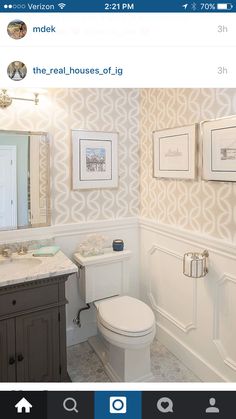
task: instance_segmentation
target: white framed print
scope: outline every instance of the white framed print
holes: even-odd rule
[[[232,181],[236,182],[236,117],[231,117],[227,118],[224,118],[212,121],[206,121],[201,123],[203,146],[203,178],[207,180],[224,181]]]
[[[114,188],[118,187],[118,133],[114,132],[99,132],[80,130],[72,130],[72,162],[73,166],[72,173],[72,185],[73,189],[109,188]]]
[[[171,178],[194,179],[196,175],[196,162],[195,157],[197,124],[193,124],[191,125],[162,130],[153,132],[153,177]]]

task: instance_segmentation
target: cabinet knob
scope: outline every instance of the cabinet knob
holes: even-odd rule
[[[18,361],[21,362],[25,359],[24,358],[22,354],[19,354],[18,357]]]
[[[9,360],[9,365],[13,365],[15,362],[15,358],[14,357],[10,357]]]
[[[16,300],[13,300],[12,303],[14,305],[16,305]]]

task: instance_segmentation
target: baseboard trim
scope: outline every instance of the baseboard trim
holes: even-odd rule
[[[157,328],[157,339],[181,361],[185,365],[199,377],[201,381],[206,382],[228,382],[229,380],[215,369],[215,368],[206,361],[198,354],[182,342],[173,334],[158,322],[156,322]]]

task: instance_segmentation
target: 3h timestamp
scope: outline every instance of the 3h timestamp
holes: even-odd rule
[[[105,3],[104,7],[105,9],[105,11],[125,11],[123,12],[134,11],[135,9],[135,4],[133,3]]]

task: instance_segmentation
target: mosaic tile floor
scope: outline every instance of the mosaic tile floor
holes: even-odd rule
[[[87,342],[82,343],[68,348],[68,372],[73,383],[74,382],[109,382],[110,380],[105,372],[101,362],[93,350]],[[152,372],[155,378],[154,379],[155,382],[198,382],[201,380],[161,344],[156,339],[151,346],[151,356]]]

